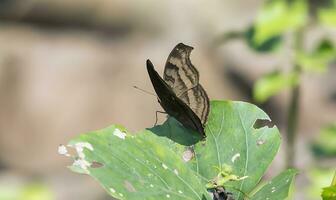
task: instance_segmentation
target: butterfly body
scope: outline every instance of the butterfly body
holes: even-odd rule
[[[195,130],[204,138],[206,137],[204,127],[209,111],[209,99],[204,89],[199,83],[199,75],[197,70],[191,63],[189,58],[192,47],[179,43],[172,51],[168,57],[165,68],[163,78],[156,72],[153,65],[150,60],[147,60],[147,70],[160,104],[166,112],[180,122],[185,127]]]

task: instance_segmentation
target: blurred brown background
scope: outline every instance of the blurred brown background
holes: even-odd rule
[[[250,24],[263,1],[259,0],[215,0],[211,1],[193,0],[182,1],[176,0],[163,0],[159,2],[154,0],[69,0],[0,0],[0,187],[40,183],[46,186],[54,198],[60,200],[81,199],[85,200],[110,199],[93,179],[70,172],[65,166],[72,164],[70,160],[57,154],[58,144],[64,144],[78,134],[102,128],[114,123],[122,124],[132,130],[137,130],[152,126],[155,120],[155,111],[161,108],[154,97],[134,89],[133,84],[148,91],[153,91],[145,67],[145,60],[150,58],[161,74],[168,54],[177,43],[182,42],[194,47],[191,58],[194,65],[200,70],[201,82],[211,99],[223,99],[251,101],[251,91],[252,83],[263,74],[275,68],[288,68],[288,52],[264,55],[253,52],[241,41],[234,41],[220,47],[213,45],[215,39],[226,31],[242,29]],[[304,174],[316,161],[311,157],[307,145],[315,138],[322,125],[336,120],[336,66],[331,66],[329,72],[324,74],[305,75],[301,101],[301,114],[296,164],[301,171],[296,190],[302,193],[308,183]],[[279,128],[283,131],[289,94],[285,91],[271,100],[264,108],[272,117]],[[269,172],[272,176],[284,169],[283,146]],[[320,34],[336,34],[331,30],[311,29],[306,40],[308,47]],[[299,192],[295,199],[302,199]]]

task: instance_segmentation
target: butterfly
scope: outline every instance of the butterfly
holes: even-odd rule
[[[209,112],[209,99],[203,87],[199,83],[199,73],[195,67],[192,64],[190,60],[190,55],[193,48],[182,43],[178,43],[174,48],[169,55],[166,62],[164,71],[163,78],[156,72],[152,63],[148,58],[147,63],[147,70],[151,81],[158,98],[160,104],[167,114],[173,117],[183,125],[184,127],[192,129],[199,133],[202,138],[206,137],[204,129]]]

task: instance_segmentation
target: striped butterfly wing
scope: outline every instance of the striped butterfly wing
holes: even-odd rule
[[[193,65],[190,60],[190,55],[193,48],[182,43],[179,43],[172,51],[168,57],[165,67],[163,79],[172,89],[178,98],[182,100],[186,104],[190,107],[193,112],[198,116],[203,126],[206,122],[209,111],[209,99],[203,87],[199,83],[199,73]]]

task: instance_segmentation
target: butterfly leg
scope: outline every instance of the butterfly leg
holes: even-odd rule
[[[158,113],[167,114],[166,112],[160,111],[156,111],[156,118],[154,126],[158,125],[157,124],[158,118],[158,114],[157,116]]]

